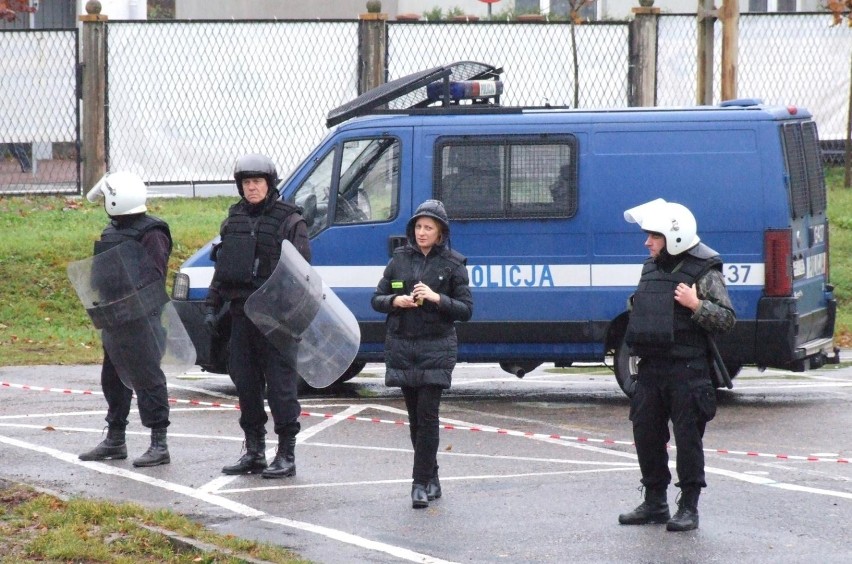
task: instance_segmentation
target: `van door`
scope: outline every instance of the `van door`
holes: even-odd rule
[[[382,128],[381,132],[361,130],[341,132],[314,160],[315,166],[294,189],[288,191],[288,199],[303,205],[311,239],[312,263],[327,285],[331,287],[358,319],[362,333],[361,360],[381,360],[384,336],[384,316],[372,310],[370,300],[394,248],[404,241],[406,223],[411,213],[411,128]]]
[[[828,278],[828,228],[826,212],[827,200],[816,125],[813,121],[792,120],[780,124],[788,205],[787,226],[767,230],[765,234],[765,296],[759,303],[757,342],[764,345],[757,347],[757,364],[772,366],[788,364],[790,369],[797,371],[820,366],[833,354],[833,333],[836,305]]]

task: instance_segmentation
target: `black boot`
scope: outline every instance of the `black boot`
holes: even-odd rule
[[[294,451],[297,437],[289,435],[279,435],[279,440],[276,455],[273,461],[261,474],[263,478],[280,478],[296,476],[296,469]]]
[[[429,500],[427,492],[427,486],[423,485],[424,484],[413,483],[411,493],[412,507],[416,509],[427,508],[429,505]]]
[[[627,525],[662,524],[667,522],[670,517],[669,508],[667,502],[665,489],[655,489],[645,488],[645,501],[633,510],[633,511],[619,515],[619,523]]]
[[[223,467],[222,472],[228,475],[237,475],[259,473],[263,471],[267,466],[267,462],[265,452],[265,434],[256,432],[245,432],[245,453],[235,464]]]
[[[108,428],[107,434],[106,438],[93,449],[79,455],[79,460],[90,461],[94,461],[116,459],[127,459],[127,451],[125,439],[125,430],[116,428]]]
[[[441,486],[438,475],[438,470],[436,466],[433,475],[430,479],[426,487],[428,499],[430,501],[440,498],[442,495],[442,491]]]
[[[167,434],[166,428],[151,429],[151,441],[148,450],[141,456],[133,461],[133,466],[138,467],[150,467],[170,463],[170,457],[166,438]]]
[[[674,516],[667,522],[666,527],[667,531],[687,531],[697,529],[699,525],[699,517],[697,507],[698,499],[701,492],[701,487],[691,487],[682,488],[678,501],[678,509]]]

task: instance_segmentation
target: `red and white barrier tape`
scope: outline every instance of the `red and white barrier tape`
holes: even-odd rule
[[[443,424],[440,428],[450,430],[458,430],[476,432],[487,432],[503,435],[530,438],[540,438],[560,440],[582,443],[591,443],[607,445],[621,445],[634,446],[633,441],[622,441],[611,439],[602,439],[578,436],[572,436],[526,432],[495,428]],[[709,453],[764,458],[789,461],[830,462],[848,464],[851,460],[844,458],[833,458],[817,456],[808,456],[762,453],[754,451],[742,451],[723,449],[703,449]],[[341,416],[331,413],[321,413],[302,411],[300,416],[309,417],[321,417],[327,419],[334,419],[398,425],[404,426],[408,425],[408,421],[354,416]],[[0,387],[14,388],[32,391],[52,392],[56,393],[90,395],[102,395],[102,393],[88,390],[81,390],[41,387],[4,382],[0,382]],[[207,407],[240,409],[238,404],[169,398],[170,403]]]

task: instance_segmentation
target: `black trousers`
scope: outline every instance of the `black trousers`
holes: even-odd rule
[[[414,448],[414,461],[412,475],[413,482],[426,485],[432,477],[437,475],[438,467],[436,457],[439,444],[439,411],[443,388],[437,386],[430,386],[409,387],[405,386],[401,387],[409,416],[409,421],[411,441]]]
[[[279,435],[296,436],[300,430],[299,418],[301,411],[298,395],[298,375],[294,368],[295,360],[294,355],[284,355],[274,347],[241,310],[236,311],[232,308],[229,369],[231,377],[236,386],[240,405],[240,426],[244,432],[265,434],[265,425],[268,419],[264,406],[264,389],[266,393],[274,424],[274,432]]]
[[[108,405],[108,411],[105,419],[109,427],[122,430],[126,428],[133,395],[134,391],[126,387],[119,377],[116,368],[105,350],[101,374],[101,387]],[[153,429],[162,429],[169,426],[169,407],[167,387],[165,383],[145,389],[136,391],[138,409],[143,426]]]
[[[633,424],[633,431],[642,478],[641,482],[647,489],[665,489],[672,480],[668,465],[669,458],[666,446],[670,438],[669,425],[671,421],[675,439],[676,451],[677,488],[706,487],[704,464],[703,439],[706,423],[714,418],[716,410],[715,390],[711,382],[708,361],[704,358],[688,359],[644,358],[640,362],[636,391],[631,400],[630,419]]]

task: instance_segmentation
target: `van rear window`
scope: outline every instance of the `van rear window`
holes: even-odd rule
[[[781,129],[790,188],[791,214],[793,218],[824,212],[826,208],[826,190],[822,165],[820,157],[818,136],[815,122],[792,122],[783,124]]]
[[[513,219],[536,218],[570,218],[576,214],[578,201],[577,188],[577,140],[573,135],[554,136],[505,136],[492,138],[446,137],[440,139],[436,145],[434,176],[434,197],[443,201],[450,219]]]

